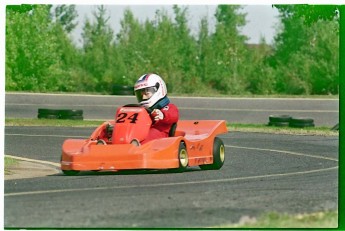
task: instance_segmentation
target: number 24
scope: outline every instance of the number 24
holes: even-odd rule
[[[118,114],[117,118],[116,123],[125,123],[125,121],[126,119],[131,121],[129,122],[132,123],[136,123],[137,119],[138,120],[137,116],[138,118],[138,113],[135,113],[130,116],[127,118],[128,114],[126,113],[121,113],[119,114]]]

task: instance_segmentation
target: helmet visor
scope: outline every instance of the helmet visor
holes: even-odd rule
[[[152,96],[157,90],[157,88],[155,87],[149,87],[147,88],[139,89],[135,91],[135,94],[137,98],[138,102],[142,102],[140,101],[146,100],[152,97]],[[146,96],[145,99],[144,98],[144,96]]]

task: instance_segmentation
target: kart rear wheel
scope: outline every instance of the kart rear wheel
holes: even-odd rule
[[[179,147],[178,154],[179,166],[178,170],[181,172],[185,171],[188,165],[189,160],[188,159],[188,155],[185,143],[181,142]]]
[[[74,170],[62,170],[62,172],[66,175],[70,176],[74,176],[78,174],[80,171]]]
[[[203,165],[198,166],[203,170],[216,170],[220,169],[223,165],[225,160],[225,147],[223,142],[220,138],[216,137],[214,140],[213,149],[213,164]]]

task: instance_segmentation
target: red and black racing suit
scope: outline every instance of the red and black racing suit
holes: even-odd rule
[[[155,121],[153,119],[153,123],[149,131],[149,133],[146,139],[141,142],[143,144],[155,139],[168,137],[170,129],[173,124],[178,122],[179,116],[179,112],[177,107],[173,104],[169,103],[169,104],[161,109],[160,109],[164,116],[165,117],[161,120]]]

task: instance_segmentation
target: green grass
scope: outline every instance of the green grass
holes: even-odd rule
[[[11,174],[11,171],[9,169],[14,166],[18,164],[18,160],[8,157],[5,157],[4,163],[5,171],[5,175],[7,175]]]
[[[229,132],[233,131],[244,132],[254,132],[267,133],[280,134],[301,135],[310,135],[331,136],[338,136],[340,132],[336,131],[331,131],[331,127],[311,127],[301,128],[283,127],[269,126],[265,124],[228,124],[228,126]]]
[[[5,126],[46,126],[67,127],[95,127],[100,125],[105,121],[99,120],[71,120],[51,119],[27,119],[19,118],[21,119],[15,118],[5,118]]]
[[[215,228],[338,228],[338,211],[327,211],[325,212],[318,212],[306,214],[298,214],[290,215],[292,214],[268,213],[263,215],[258,218],[243,217],[238,224],[223,225]]]
[[[340,132],[336,131],[331,131],[331,128],[327,127],[315,127],[303,128],[279,127],[269,126],[265,124],[228,124],[228,128],[230,132],[255,132],[266,133],[281,134],[304,135],[309,135],[332,136],[338,136]],[[96,127],[100,125],[105,121],[101,120],[71,120],[49,119],[27,119],[9,118],[5,118],[5,126],[45,126],[68,127]]]
[[[307,99],[339,99],[339,95],[273,95],[275,94],[269,95],[257,95],[249,94],[235,95],[231,95],[225,94],[227,95],[216,93],[218,92],[204,90],[201,94],[201,92],[192,93],[169,93],[169,96],[174,97],[202,97],[223,98],[268,98],[266,99],[275,98],[282,98],[282,99],[286,98]]]

